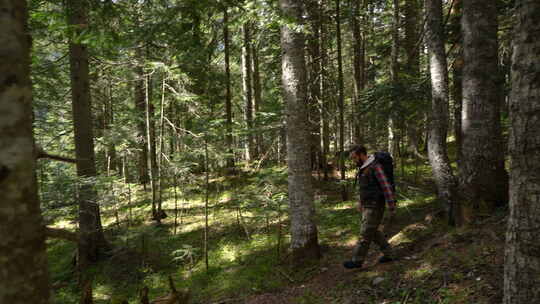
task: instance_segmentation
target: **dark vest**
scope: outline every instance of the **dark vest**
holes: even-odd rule
[[[383,192],[375,175],[374,164],[372,164],[367,167],[361,170],[359,178],[359,184],[360,196],[362,203],[366,206],[373,205],[377,205],[377,203],[384,203],[385,200]]]

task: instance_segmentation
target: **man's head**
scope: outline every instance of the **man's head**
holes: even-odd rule
[[[350,152],[350,158],[356,162],[360,164],[364,163],[367,159],[368,158],[366,149],[364,146],[356,145],[349,150]]]

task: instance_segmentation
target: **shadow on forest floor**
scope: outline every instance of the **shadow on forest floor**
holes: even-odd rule
[[[115,224],[114,219],[108,219],[107,234],[116,247],[112,257],[94,267],[94,303],[119,303],[122,298],[136,304],[139,289],[144,285],[150,287],[150,298],[168,293],[167,278],[171,274],[177,284],[192,289],[194,303],[495,303],[500,300],[502,235],[504,213],[488,218],[482,226],[452,231],[441,220],[428,218],[437,208],[430,193],[430,181],[425,181],[422,185],[408,186],[411,181],[403,179],[400,189],[402,195],[396,219],[387,231],[400,259],[388,265],[375,265],[379,253],[372,248],[367,269],[359,271],[345,271],[341,265],[343,260],[348,259],[358,234],[360,217],[354,207],[355,201],[341,201],[341,184],[336,180],[315,182],[319,241],[323,250],[323,258],[301,269],[291,267],[288,263],[288,220],[282,194],[286,192],[286,177],[283,168],[273,168],[254,174],[243,174],[237,177],[213,179],[210,195],[208,242],[209,267],[206,271],[204,255],[205,213],[204,190],[190,191],[180,197],[182,203],[175,231],[175,210],[171,188],[164,193],[164,209],[169,216],[158,226],[149,220],[150,202],[144,195],[131,204],[131,216],[125,202],[118,208],[122,219],[132,218]],[[48,241],[49,261],[54,288],[54,303],[77,303],[79,292],[71,264],[74,245],[61,241]],[[410,179],[414,179],[414,171],[404,170]],[[104,216],[113,218],[115,213],[108,210]]]

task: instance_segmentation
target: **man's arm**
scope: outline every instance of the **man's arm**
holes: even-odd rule
[[[384,196],[386,202],[390,208],[390,209],[394,209],[396,201],[395,200],[395,196],[392,189],[392,186],[388,180],[381,165],[377,163],[374,166],[375,175],[383,191]]]

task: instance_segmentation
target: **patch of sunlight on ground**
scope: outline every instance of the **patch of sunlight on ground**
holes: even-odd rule
[[[351,247],[355,246],[358,240],[358,237],[356,236],[352,236],[348,238],[345,242],[346,245],[350,247]]]
[[[77,228],[77,225],[71,221],[69,220],[59,220],[58,222],[57,220],[53,226],[53,227],[57,228],[66,229],[70,229]]]
[[[337,211],[338,210],[347,210],[352,208],[351,203],[349,202],[345,202],[342,204],[340,204],[326,208],[325,209],[333,210]]]
[[[435,270],[432,265],[427,263],[423,263],[420,267],[413,269],[409,270],[406,272],[406,276],[410,278],[419,279],[432,274]]]
[[[222,260],[230,262],[234,262],[237,258],[239,254],[239,251],[237,247],[229,244],[225,244],[220,248],[218,253]]]
[[[390,244],[394,246],[403,243],[408,243],[414,241],[408,237],[405,233],[401,232],[399,232],[399,233],[393,236],[389,241]]]
[[[94,300],[101,300],[106,301],[110,300],[112,292],[111,288],[107,286],[103,285],[98,285],[94,288],[93,292],[93,296]]]

